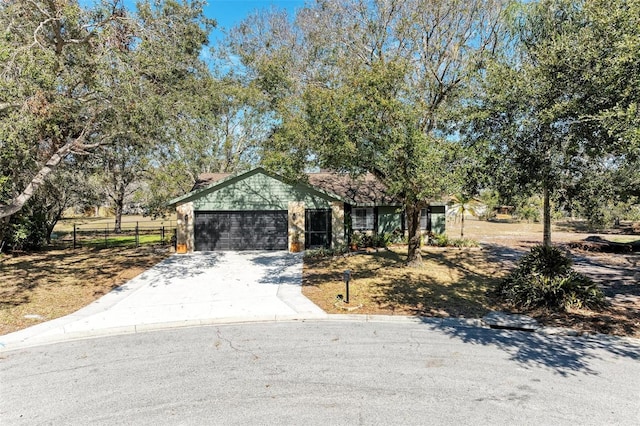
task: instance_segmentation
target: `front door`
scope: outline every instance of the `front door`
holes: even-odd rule
[[[305,249],[324,248],[329,248],[331,245],[331,209],[309,209],[305,211]]]

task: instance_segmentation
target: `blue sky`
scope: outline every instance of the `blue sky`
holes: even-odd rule
[[[292,17],[296,9],[300,8],[305,5],[305,0],[208,0],[209,4],[205,10],[207,17],[216,19],[220,27],[229,28],[238,23],[249,14],[256,10],[267,9],[273,6],[282,9],[286,9]]]
[[[274,7],[281,9],[285,9],[292,18],[297,10],[305,5],[305,0],[208,0],[208,5],[205,9],[205,15],[216,20],[218,25],[212,34],[210,39],[213,46],[222,35],[222,31],[231,28],[241,22],[247,16],[257,10],[267,9]]]
[[[218,28],[213,33],[210,41],[213,43],[222,35],[222,29],[229,29],[240,22],[251,13],[257,10],[266,9],[273,7],[280,9],[286,9],[290,16],[294,16],[296,10],[304,6],[307,1],[303,0],[207,0],[208,5],[205,9],[205,15],[216,20],[218,24]],[[126,7],[134,10],[135,0],[124,0]],[[89,5],[93,4],[98,0],[79,0],[81,5]]]

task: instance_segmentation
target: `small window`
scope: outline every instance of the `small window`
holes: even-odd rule
[[[428,211],[426,208],[422,208],[424,209],[421,209],[420,222],[420,229],[424,230],[428,230],[428,217],[429,219]]]
[[[374,230],[374,213],[373,208],[354,208],[352,212],[352,224],[354,230]]]

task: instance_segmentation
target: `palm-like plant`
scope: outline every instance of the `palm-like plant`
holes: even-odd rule
[[[465,215],[469,214],[475,217],[479,215],[479,210],[482,204],[479,200],[469,195],[463,193],[459,193],[452,196],[449,204],[448,215],[456,218],[461,216],[461,230],[460,239],[464,238],[464,227]]]

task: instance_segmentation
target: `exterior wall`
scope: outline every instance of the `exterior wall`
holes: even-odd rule
[[[331,225],[332,227],[331,246],[336,248],[336,245],[340,245],[345,244],[345,219],[344,202],[335,201],[331,203],[332,217],[332,221]]]
[[[194,213],[193,202],[188,203],[183,204],[176,206],[177,214],[177,245],[186,244],[188,252],[194,252]]]
[[[378,225],[377,230],[379,234],[392,233],[397,230],[403,230],[403,211],[398,211],[398,207],[378,207]]]
[[[305,248],[305,202],[292,201],[288,203],[288,243],[290,250],[292,242],[296,239],[301,243],[301,247]]]
[[[203,193],[200,197],[193,199],[194,211],[218,211],[225,210],[229,211],[264,210],[288,210],[290,201],[303,202],[308,209],[330,209],[330,198],[319,196],[303,185],[291,185],[261,173],[256,173],[238,181],[229,183],[229,184],[209,193]]]
[[[398,207],[378,207],[378,225],[377,229],[379,234],[388,233],[392,233],[396,230],[403,230],[404,212],[398,211]],[[445,232],[446,226],[446,206],[431,205],[431,231],[435,234],[441,234]],[[427,232],[426,227],[425,229],[421,229],[423,233]],[[406,233],[406,225],[404,229]]]

